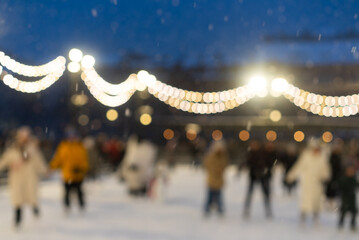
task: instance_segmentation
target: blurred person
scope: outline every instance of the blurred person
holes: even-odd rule
[[[40,215],[38,203],[38,185],[39,177],[45,174],[47,170],[43,156],[38,147],[37,142],[32,139],[30,127],[22,127],[17,130],[15,140],[4,152],[0,160],[0,170],[9,169],[9,179],[10,195],[13,206],[15,210],[15,227],[19,227],[22,220],[22,209],[24,205],[30,205],[33,209],[33,214],[37,217]]]
[[[343,146],[342,142],[338,141],[335,141],[332,147],[332,149],[329,160],[330,168],[331,172],[331,176],[326,186],[326,195],[329,205],[330,209],[335,209],[335,200],[338,196],[339,192],[339,185],[340,179],[342,172],[342,156]]]
[[[324,184],[330,177],[330,167],[328,161],[328,155],[325,150],[323,150],[318,139],[311,139],[307,147],[300,155],[298,160],[293,167],[289,172],[287,176],[287,181],[292,182],[299,178],[300,184],[300,202],[301,222],[304,223],[308,214],[312,214],[315,223],[319,223],[319,216],[321,199],[323,195],[324,189]]]
[[[347,213],[351,213],[351,220],[350,224],[351,228],[352,231],[356,231],[356,219],[357,211],[356,196],[356,192],[358,185],[358,183],[356,177],[356,171],[354,167],[355,166],[350,165],[345,168],[345,169],[344,173],[340,180],[339,184],[340,188],[340,201],[341,199],[340,207],[340,211],[338,229],[342,229],[344,224],[344,220]]]
[[[66,212],[69,212],[71,203],[70,201],[71,193],[76,191],[81,211],[85,209],[85,202],[84,195],[82,187],[84,179],[89,168],[88,155],[86,150],[79,138],[78,134],[76,130],[72,128],[68,128],[66,131],[66,140],[64,140],[60,143],[50,164],[51,169],[60,169],[62,173],[63,184],[64,188],[64,199],[63,199]]]
[[[250,207],[254,186],[256,183],[260,183],[264,201],[266,218],[272,217],[271,203],[270,198],[271,189],[270,188],[271,173],[273,166],[275,162],[276,156],[275,148],[273,143],[266,143],[264,147],[261,142],[255,140],[250,143],[249,151],[247,156],[247,160],[246,164],[249,169],[249,184],[246,198],[245,203],[244,216],[245,218],[249,217]]]
[[[87,173],[87,177],[94,180],[98,177],[101,171],[102,166],[102,162],[99,151],[98,150],[95,145],[96,143],[94,138],[90,136],[88,136],[83,139],[83,144],[88,154],[89,168]]]
[[[286,146],[286,149],[283,155],[281,156],[280,160],[283,165],[284,169],[283,181],[283,185],[286,191],[289,195],[291,195],[292,191],[296,184],[296,181],[290,182],[289,183],[286,179],[289,172],[296,162],[298,157],[297,148],[295,144],[291,143]]]
[[[149,192],[150,190],[149,196],[154,199],[160,202],[164,202],[166,195],[166,191],[169,179],[169,166],[168,161],[164,160],[160,160],[156,165],[155,170],[155,175],[153,181],[151,181],[150,188]]]
[[[157,148],[154,144],[147,140],[142,140],[138,143],[138,138],[135,136],[131,136],[127,144],[126,154],[124,158],[123,163],[119,171],[126,183],[128,188],[129,194],[133,196],[145,196],[147,193],[149,183],[153,180],[154,174],[154,164],[157,154]]]
[[[222,194],[222,190],[224,183],[224,173],[226,168],[228,164],[228,155],[226,147],[223,141],[216,141],[212,143],[208,152],[204,158],[204,167],[206,171],[207,175],[207,199],[205,205],[205,214],[207,217],[210,213],[211,207],[214,205],[217,209],[219,215],[223,215],[224,211],[223,206]]]

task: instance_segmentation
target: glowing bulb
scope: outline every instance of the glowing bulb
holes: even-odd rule
[[[239,134],[239,138],[241,141],[245,141],[249,140],[250,136],[250,133],[248,131],[244,130],[243,130],[242,131],[241,130]]]
[[[327,131],[325,132],[324,132],[322,136],[322,140],[326,143],[330,143],[333,139],[333,136],[331,132]]]
[[[304,140],[305,136],[305,134],[301,131],[296,131],[294,134],[294,140],[297,142],[302,142]]]
[[[223,138],[223,134],[222,131],[218,130],[214,130],[212,133],[212,138],[216,141],[218,141],[222,139]]]
[[[271,110],[269,117],[271,121],[276,122],[280,121],[282,117],[282,116],[281,112],[277,110],[273,110],[272,112]]]
[[[152,118],[150,114],[145,113],[141,115],[140,118],[140,123],[143,125],[147,125],[151,124],[152,120]]]
[[[95,64],[95,58],[93,56],[89,55],[85,55],[82,59],[81,62],[82,67],[86,69],[92,68]]]
[[[288,90],[289,85],[288,84],[287,80],[282,78],[277,78],[272,81],[271,86],[272,90],[277,93],[282,93]]]
[[[70,71],[72,73],[76,73],[80,71],[81,67],[79,63],[75,62],[70,62],[67,67],[68,71]]]
[[[175,135],[173,130],[171,129],[166,129],[165,131],[164,129],[163,136],[166,140],[170,140],[173,139],[174,135]]]
[[[113,121],[117,120],[118,116],[118,112],[114,109],[111,109],[107,111],[106,116],[109,121]]]
[[[266,78],[265,78],[261,76],[255,76],[251,78],[248,85],[250,91],[257,95],[261,97],[263,97],[267,95],[267,82]]]
[[[82,51],[78,49],[74,48],[70,50],[69,53],[69,59],[74,62],[78,62],[77,63],[81,62],[83,55]]]

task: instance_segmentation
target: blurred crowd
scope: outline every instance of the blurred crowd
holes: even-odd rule
[[[177,139],[168,140],[162,147],[147,139],[134,135],[125,140],[115,137],[108,137],[104,134],[81,137],[76,128],[70,127],[64,130],[64,139],[58,142],[37,138],[28,127],[21,127],[12,133],[6,140],[1,140],[0,172],[9,185],[11,201],[14,209],[14,220],[16,228],[21,224],[23,207],[27,205],[31,207],[35,216],[40,216],[37,191],[38,181],[43,177],[48,177],[56,170],[61,171],[64,195],[62,200],[66,214],[71,210],[71,195],[77,196],[80,210],[85,210],[86,202],[83,181],[93,181],[104,175],[112,174],[127,187],[129,195],[133,197],[147,197],[161,202],[165,201],[171,170],[176,164],[185,162],[196,169],[203,168],[206,173],[207,183],[207,193],[203,211],[205,217],[209,217],[214,209],[222,217],[225,213],[223,190],[225,183],[225,171],[229,165],[235,165],[239,175],[245,172],[248,176],[248,188],[244,194],[243,215],[244,219],[250,218],[253,191],[258,185],[262,193],[265,217],[270,219],[275,216],[272,207],[273,170],[281,170],[283,191],[290,196],[298,186],[300,200],[299,209],[301,222],[305,223],[308,217],[312,217],[314,225],[318,223],[324,200],[326,208],[332,211],[339,208],[338,228],[343,228],[346,215],[350,215],[350,228],[356,230],[357,206],[356,202],[357,176],[359,165],[358,143],[354,140],[346,142],[337,138],[330,144],[326,144],[315,138],[311,138],[307,143],[281,142],[271,142],[253,138],[250,142],[218,141],[209,142],[200,138],[182,143]]]

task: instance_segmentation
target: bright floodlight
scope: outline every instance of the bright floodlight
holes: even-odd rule
[[[82,60],[83,54],[81,50],[74,48],[70,50],[69,53],[69,59],[74,62],[80,62]]]
[[[82,59],[81,63],[82,67],[87,69],[92,68],[95,64],[95,58],[93,56],[89,55],[85,55]]]
[[[277,78],[273,80],[271,86],[273,91],[278,93],[282,93],[286,91],[288,88],[288,83],[286,79],[281,78]]]
[[[249,89],[255,94],[261,97],[262,97],[266,96],[268,91],[267,90],[267,79],[262,76],[255,76],[251,78],[248,85]]]
[[[70,71],[72,73],[76,73],[80,71],[81,67],[79,63],[75,62],[70,62],[67,67],[68,71]]]

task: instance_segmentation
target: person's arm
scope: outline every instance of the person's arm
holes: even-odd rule
[[[3,155],[0,160],[0,171],[2,171],[9,167],[11,159],[11,154],[10,150],[7,150]]]
[[[286,180],[287,182],[291,183],[295,181],[298,178],[300,173],[302,169],[302,164],[303,158],[306,156],[302,156],[305,154],[302,154],[298,159],[291,169],[290,170],[287,175]]]
[[[62,150],[63,146],[64,145],[60,144],[57,149],[50,163],[50,168],[53,169],[57,169],[61,167],[62,161]]]

